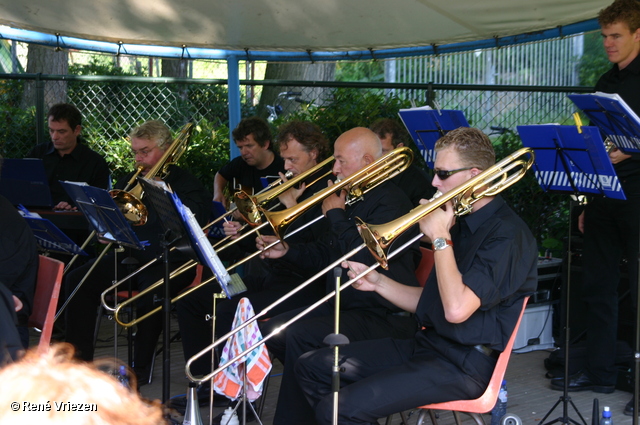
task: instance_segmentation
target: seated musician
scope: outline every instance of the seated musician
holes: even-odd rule
[[[427,171],[419,166],[416,157],[413,162],[403,173],[401,173],[391,180],[404,191],[415,206],[419,205],[420,199],[430,199],[436,191],[430,183],[431,179]],[[370,129],[378,135],[381,141],[383,155],[398,147],[409,146],[411,143],[409,135],[403,125],[397,120],[389,118],[380,118],[371,124]]]
[[[289,243],[279,244],[261,254],[268,259],[280,258],[283,262],[306,269],[311,273],[317,273],[363,243],[354,222],[356,216],[371,224],[385,223],[406,213],[413,207],[404,193],[392,181],[384,181],[380,185],[367,191],[359,202],[346,206],[346,191],[330,195],[322,202],[322,209],[331,227],[331,231],[317,241],[306,243]],[[304,424],[313,418],[313,412],[296,381],[293,369],[296,359],[305,352],[325,346],[323,339],[334,330],[334,306],[332,300],[321,304],[301,319],[268,340],[267,345],[270,352],[285,365],[273,424]],[[388,337],[407,338],[414,334],[416,327],[413,319],[375,293],[362,293],[348,287],[341,295],[340,331],[352,341]],[[374,162],[382,156],[380,139],[369,129],[359,127],[347,131],[338,137],[334,145],[334,173],[343,181]],[[419,286],[414,272],[421,256],[417,241],[408,250],[390,260],[389,270],[384,273],[408,285]],[[295,310],[274,317],[260,326],[264,335],[269,335],[301,310]],[[366,248],[361,250],[353,257],[361,262],[371,264],[375,261]],[[335,288],[335,281],[331,270],[325,277],[327,294]],[[271,235],[258,239],[258,247],[262,249],[276,239]],[[342,279],[346,282],[346,271]]]
[[[77,210],[73,201],[60,184],[59,181],[66,181],[85,182],[91,186],[108,189],[109,185],[110,172],[106,162],[102,156],[89,148],[80,134],[82,129],[82,115],[74,105],[63,103],[52,106],[47,113],[49,132],[52,141],[35,146],[26,157],[42,159],[49,184],[55,210]]]
[[[257,117],[244,118],[233,131],[232,136],[241,154],[225,165],[216,173],[214,180],[214,193],[213,200],[219,202],[228,207],[224,194],[227,185],[235,182],[232,192],[240,189],[255,193],[263,190],[262,177],[275,176],[284,169],[284,164],[281,158],[272,150],[272,136],[268,123],[262,119]]]
[[[93,338],[97,308],[100,304],[100,294],[111,285],[114,278],[114,253],[109,253],[99,263],[68,304],[66,311],[66,341],[75,345],[81,358],[88,361],[92,360],[94,355],[94,343]],[[136,167],[143,166],[142,175],[149,177],[148,172],[163,159],[164,152],[171,146],[173,140],[170,130],[162,122],[154,120],[146,122],[130,132],[131,151],[134,158]],[[206,223],[210,209],[210,195],[197,178],[183,168],[173,164],[168,167],[168,174],[164,177],[156,175],[155,179],[162,178],[194,214],[201,225]],[[138,376],[138,384],[145,383],[158,337],[162,329],[162,316],[158,314],[150,317],[138,324],[134,342],[134,370]],[[146,224],[132,227],[140,241],[149,241],[149,245],[143,250],[127,248],[127,252],[119,254],[119,261],[129,256],[138,261],[140,267],[162,254],[161,237],[163,229],[156,212],[151,204],[147,203],[148,215]],[[158,261],[133,277],[133,289],[141,290],[164,278],[164,265],[162,261]],[[73,291],[92,265],[92,261],[66,275],[64,286],[67,297]],[[195,275],[195,269],[171,279],[171,291],[173,295],[191,283]],[[137,313],[138,317],[155,307],[153,293],[141,298],[137,305]],[[189,260],[186,256],[175,249],[169,256],[169,260],[171,271]],[[134,174],[131,173],[117,181],[116,188],[123,190]],[[121,278],[132,271],[118,261],[117,276]],[[165,291],[161,286],[156,292],[159,298]]]
[[[413,338],[401,340],[392,338],[353,342],[340,348],[340,384],[338,411],[340,424],[376,424],[378,418],[426,404],[479,397],[485,390],[495,367],[497,355],[504,349],[511,335],[521,310],[524,297],[535,290],[537,283],[537,249],[535,240],[525,223],[498,196],[479,199],[470,215],[455,219],[451,203],[435,210],[419,221],[421,231],[434,246],[435,267],[423,288],[406,286],[388,276],[372,271],[354,283],[354,287],[366,294],[376,294],[405,310],[414,313],[422,328]],[[435,144],[436,153],[434,186],[444,194],[491,166],[495,161],[490,139],[477,129],[459,128],[448,133]],[[299,424],[331,424],[333,407],[331,380],[334,351],[326,347],[301,355],[293,369],[298,382],[315,413],[294,423]],[[342,266],[352,268],[348,275],[353,276],[367,269],[364,264],[348,261]]]
[[[216,332],[219,337],[230,331],[239,299],[243,297],[249,298],[255,311],[259,312],[289,292],[308,275],[304,271],[278,261],[263,261],[256,257],[267,273],[247,274],[242,278],[248,290],[231,299],[222,299],[218,301],[216,312]],[[278,131],[277,146],[284,161],[285,170],[292,172],[294,178],[314,167],[325,159],[329,151],[329,142],[315,124],[305,121],[292,121],[282,126]],[[212,314],[212,294],[221,290],[216,282],[195,291],[176,302],[185,359],[186,361],[209,344],[212,336],[210,323],[204,320],[205,314]],[[280,209],[306,199],[326,186],[329,177],[324,175],[332,171],[329,165],[305,179],[311,184],[308,189],[304,181],[299,187],[292,187],[279,197],[281,204]],[[307,227],[301,227],[322,214],[319,207],[310,210],[300,216],[287,228],[287,232],[302,229],[290,239],[301,241],[315,241],[328,231],[326,220],[321,220]],[[273,309],[275,315],[313,302],[325,293],[323,284],[319,283],[308,287]],[[211,370],[211,360],[206,356],[194,362],[191,369],[192,373],[197,376],[207,375]],[[239,241],[241,251],[248,252],[255,251],[255,237],[248,237]],[[235,238],[239,231],[241,223],[234,221],[224,222],[225,232]],[[209,385],[203,385],[198,390],[198,401],[203,404],[209,404]],[[174,397],[171,405],[179,409],[186,407],[186,397]],[[221,258],[238,244],[234,245],[220,252]]]

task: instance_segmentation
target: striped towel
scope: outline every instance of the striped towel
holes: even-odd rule
[[[257,399],[262,393],[263,381],[270,371],[272,366],[266,346],[262,344],[219,373],[214,380],[214,387],[215,391],[228,397],[233,400],[238,399],[242,391],[244,370],[246,366],[247,383],[246,394],[249,401]],[[262,339],[262,335],[256,322],[253,322],[228,340],[224,347],[220,360],[220,365],[225,363]],[[242,298],[239,303],[234,317],[233,328],[237,327],[255,315],[252,305],[247,298]]]

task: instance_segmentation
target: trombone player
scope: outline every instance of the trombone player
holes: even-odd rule
[[[82,360],[93,361],[94,347],[93,337],[96,320],[96,310],[100,303],[100,294],[112,284],[114,267],[114,254],[110,253],[97,266],[85,284],[83,284],[69,303],[66,312],[66,341],[75,345]],[[129,135],[132,155],[135,161],[136,168],[142,167],[141,175],[146,176],[149,170],[160,163],[173,141],[169,128],[159,120],[148,121],[133,129]],[[210,195],[199,181],[191,173],[172,163],[168,168],[168,174],[162,178],[179,197],[183,204],[190,208],[200,224],[205,225],[210,209]],[[162,329],[162,320],[159,315],[139,323],[134,342],[134,370],[138,376],[138,383],[142,384],[145,380],[139,377],[148,376],[149,368],[157,341]],[[130,249],[123,257],[128,255],[142,265],[162,254],[161,237],[163,232],[156,211],[148,204],[148,216],[146,224],[132,227],[140,241],[148,241],[149,245],[143,250]],[[133,277],[133,288],[141,290],[164,277],[164,266],[162,262],[157,262]],[[90,262],[75,270],[66,277],[64,283],[67,296],[71,293],[94,262]],[[190,273],[185,273],[171,280],[171,290],[174,294],[189,284],[195,276],[195,270]],[[170,267],[172,270],[185,262],[188,258],[175,249],[169,256]],[[138,316],[154,308],[152,296],[146,296],[137,305]],[[126,177],[119,179],[116,188],[123,189],[134,173],[130,173]],[[120,278],[129,272],[122,263],[117,265],[117,274]],[[157,291],[160,297],[163,291]]]
[[[229,300],[219,300],[216,309],[216,334],[223,335],[230,331],[238,302],[241,297],[248,297],[255,310],[260,311],[289,292],[306,277],[304,270],[298,270],[280,261],[265,261],[255,258],[261,264],[257,267],[267,272],[259,273],[248,273],[242,277],[248,290],[239,296]],[[315,167],[327,157],[330,144],[317,125],[307,121],[292,121],[283,125],[278,132],[276,145],[284,162],[284,168],[295,177]],[[208,314],[212,314],[212,294],[220,289],[213,283],[179,300],[176,304],[181,332],[184,355],[186,361],[209,344],[211,337],[211,327],[203,318]],[[324,176],[332,171],[330,166],[325,166],[312,175],[297,188],[293,187],[282,194],[279,198],[283,208],[292,206],[299,201],[303,201],[325,187],[329,178]],[[325,286],[321,283],[310,285],[273,310],[275,315],[298,307],[310,304],[323,295]],[[325,220],[321,220],[295,234],[286,240],[309,241],[315,240],[329,230]],[[289,229],[290,232],[301,227],[321,214],[319,207],[309,210],[294,221]],[[211,362],[204,357],[193,363],[192,372],[196,375],[205,375],[210,372]],[[224,222],[225,233],[235,238],[242,224],[235,221]],[[200,404],[208,404],[210,393],[208,385],[203,385],[197,390]],[[255,251],[255,239],[248,237],[238,243],[247,242],[240,249],[245,252]],[[186,408],[186,397],[174,397],[171,405],[177,408]],[[228,250],[219,252],[223,260]],[[281,179],[287,180],[281,173]]]
[[[378,418],[427,404],[478,397],[484,392],[493,372],[498,354],[503,350],[513,331],[525,297],[535,291],[537,284],[537,248],[535,239],[526,225],[505,203],[500,195],[477,200],[471,214],[456,221],[451,203],[447,203],[444,209],[436,209],[419,221],[420,230],[433,245],[435,267],[423,288],[409,287],[373,270],[352,285],[364,293],[373,293],[415,315],[421,328],[412,339],[383,339],[355,342],[340,349],[341,387],[338,396],[338,420],[340,424],[376,424]],[[496,163],[490,139],[479,130],[471,128],[459,128],[448,133],[436,143],[435,176],[432,184],[444,194]],[[299,383],[315,413],[297,424],[332,424],[331,367],[334,355],[331,350],[323,348],[307,352],[299,358],[294,369]],[[342,266],[353,269],[348,273],[351,278],[366,269],[365,264],[345,261]]]
[[[358,217],[369,223],[385,223],[408,212],[413,207],[406,194],[392,182],[388,180],[364,193],[362,200],[351,205],[345,205],[346,196],[345,192],[328,196],[322,203],[322,210],[331,227],[330,232],[319,240],[308,243],[285,243],[276,245],[262,254],[266,259],[280,258],[284,262],[302,267],[310,272],[318,272],[362,243],[354,219]],[[334,310],[333,301],[321,304],[300,320],[280,332],[267,342],[269,351],[285,365],[274,420],[274,425],[303,424],[312,419],[313,413],[296,381],[293,369],[296,359],[306,351],[325,346],[323,338],[334,331]],[[415,323],[413,319],[375,293],[360,293],[350,287],[341,292],[340,315],[340,332],[352,341],[387,337],[408,338],[416,331]],[[338,137],[334,145],[334,174],[343,181],[382,157],[382,148],[380,140],[374,132],[361,126],[347,131]],[[408,285],[419,286],[414,273],[421,256],[416,242],[412,247],[393,259],[386,274]],[[298,313],[301,309],[281,314],[272,318],[262,326],[263,335],[269,334]],[[360,261],[371,264],[375,261],[368,251],[362,250],[354,257]],[[326,293],[332,291],[335,287],[333,272],[326,274]],[[265,236],[258,239],[258,248],[262,248],[273,241],[275,237]],[[347,280],[344,272],[343,283]]]

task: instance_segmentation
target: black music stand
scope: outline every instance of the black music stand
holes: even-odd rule
[[[27,222],[32,231],[40,250],[47,253],[54,252],[59,254],[78,255],[82,255],[87,256],[88,254],[66,235],[55,224],[35,213],[29,211],[20,204],[18,207],[20,214]]]
[[[405,109],[400,109],[399,115],[419,150],[421,151],[426,162],[430,168],[434,168],[435,154],[434,147],[437,140],[448,132],[460,127],[470,127],[462,111],[458,110],[447,110],[433,109],[428,106],[415,108]]]
[[[626,103],[618,94],[597,92],[593,94],[573,95],[568,96],[600,129],[615,146],[627,154],[640,152],[640,118]],[[635,345],[634,350],[634,370],[633,425],[638,425],[638,399],[640,391],[640,291],[638,289],[636,303]],[[638,279],[640,279],[640,258],[638,258]],[[640,287],[640,282],[635,283]]]
[[[141,242],[133,231],[129,223],[120,210],[107,190],[90,186],[82,182],[59,181],[60,183],[82,212],[98,238],[109,243],[101,252],[83,278],[74,289],[65,302],[56,314],[55,319],[59,317],[93,270],[108,250],[111,245],[115,243],[121,246],[126,246],[136,249],[144,249],[148,242]],[[114,357],[117,357],[117,323],[114,323]],[[128,346],[129,358],[131,358],[131,333],[129,333]],[[117,281],[117,266],[114,266],[114,281]],[[116,250],[116,259],[118,250]]]
[[[568,269],[566,283],[564,287],[565,328],[564,343],[565,347],[564,384],[563,394],[542,420],[542,425],[547,425],[559,422],[563,424],[571,423],[579,425],[579,423],[568,416],[568,405],[570,404],[581,419],[583,424],[588,425],[568,395],[569,374],[570,316],[569,310],[571,289],[571,261],[572,257],[571,246],[572,212],[574,205],[580,198],[582,193],[591,193],[619,199],[626,199],[604,146],[599,131],[596,127],[585,127],[550,125],[533,125],[531,126],[519,126],[518,131],[524,146],[534,148],[535,154],[534,173],[543,191],[562,191],[571,193],[568,251]],[[563,415],[549,422],[544,422],[561,402],[563,406]]]
[[[170,280],[169,251],[170,246],[174,246],[178,250],[194,260],[208,265],[216,277],[228,298],[232,296],[227,285],[231,279],[192,213],[180,200],[176,194],[163,182],[142,178],[138,178],[140,183],[144,189],[146,198],[157,212],[161,225],[164,229],[163,242],[163,261],[165,268],[164,284],[163,315],[163,403],[170,399],[170,335],[169,337],[171,299],[169,285]]]

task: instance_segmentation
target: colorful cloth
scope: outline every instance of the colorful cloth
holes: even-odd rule
[[[271,369],[272,365],[266,346],[262,344],[239,359],[216,376],[214,380],[214,387],[215,391],[228,397],[233,400],[238,399],[242,392],[244,371],[246,366],[246,377],[247,383],[246,394],[249,401],[253,401],[261,395],[263,382]],[[263,339],[257,323],[253,322],[230,338],[225,345],[220,360],[220,364],[224,364]],[[247,298],[242,298],[239,303],[234,317],[233,328],[235,329],[255,315],[252,305]]]

